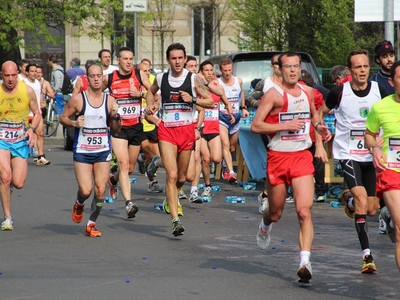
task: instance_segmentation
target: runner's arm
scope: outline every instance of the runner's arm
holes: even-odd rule
[[[196,103],[196,104],[205,108],[213,108],[214,106],[214,102],[208,90],[204,84],[204,81],[198,76],[196,74],[194,80],[196,92],[200,97],[197,98]]]

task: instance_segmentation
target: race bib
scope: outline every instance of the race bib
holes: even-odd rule
[[[205,112],[205,116],[204,121],[215,121],[219,120],[219,112],[218,105],[216,102],[213,109],[206,109]]]
[[[387,163],[387,167],[391,169],[400,169],[400,137],[390,137],[388,140],[388,146]]]
[[[116,101],[118,105],[118,113],[120,114],[121,120],[126,120],[137,119],[140,117],[141,111],[141,106],[140,99],[117,99]]]
[[[83,133],[79,136],[79,146],[82,150],[91,151],[97,150],[108,147],[108,129],[106,128],[87,128],[83,127],[81,132]]]
[[[0,122],[0,139],[8,142],[13,143],[23,140],[25,132],[24,122],[19,123],[5,122]]]
[[[357,130],[350,130],[349,135],[349,153],[353,155],[370,155],[369,151],[365,145],[364,140],[365,129],[361,129]]]
[[[193,122],[193,112],[192,105],[188,103],[164,103],[163,106],[163,113],[162,118],[165,127],[173,127],[191,125]]]
[[[236,97],[232,98],[228,98],[229,103],[230,102],[232,109],[232,113],[238,113],[239,111],[239,99]],[[220,104],[220,108],[221,112],[226,113],[227,113],[227,110],[225,105],[221,100]]]
[[[297,131],[281,131],[280,134],[280,139],[283,141],[301,141],[306,140],[309,135],[311,119],[310,118],[310,112],[287,112],[283,113],[279,113],[279,120],[280,124],[289,122],[298,116],[301,118],[299,119],[305,122],[305,123],[301,129]]]

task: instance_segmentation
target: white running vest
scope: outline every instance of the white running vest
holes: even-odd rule
[[[110,143],[109,132],[107,124],[108,108],[108,94],[104,94],[103,103],[98,107],[92,107],[88,101],[87,96],[85,92],[82,92],[83,96],[84,106],[82,110],[84,117],[84,126],[79,129],[78,137],[76,139],[75,153],[82,153],[86,154],[103,152],[104,151],[108,151],[110,148]]]
[[[271,76],[269,77],[267,77],[264,82],[263,90],[262,90],[264,94],[271,88],[276,86],[276,84],[271,80]]]
[[[34,90],[37,100],[39,110],[40,112],[40,101],[41,91],[42,87],[40,82],[36,79],[35,80],[33,83],[27,78],[23,78],[23,81]],[[33,116],[33,114],[31,110],[29,113],[29,116]]]
[[[311,146],[312,142],[309,134],[311,121],[310,102],[308,95],[302,87],[298,85],[301,90],[300,96],[296,97],[289,94],[282,90],[279,86],[275,85],[274,87],[283,97],[284,101],[284,105],[281,112],[278,114],[276,123],[283,123],[288,122],[299,116],[305,123],[302,129],[298,131],[282,131],[278,132],[272,137],[268,146],[271,150],[283,152],[293,152],[307,149]],[[269,122],[268,118],[273,118],[273,116],[268,116],[266,122]]]
[[[219,79],[218,77],[219,83],[224,89],[225,95],[232,107],[232,113],[238,113],[241,99],[241,89],[239,81],[237,77],[234,77],[234,84],[230,86],[225,85],[225,84],[220,77]],[[220,105],[220,112],[225,114],[229,114],[224,104],[221,100]]]
[[[366,128],[366,118],[373,104],[381,99],[380,91],[377,82],[371,81],[371,89],[368,95],[364,97],[359,97],[355,95],[351,87],[350,82],[346,82],[343,86],[343,90],[341,100],[338,108],[335,112],[336,122],[336,126],[335,135],[333,143],[333,155],[335,159],[346,160],[354,160],[360,162],[368,162],[372,161],[372,157],[368,150],[364,144],[364,135]]]

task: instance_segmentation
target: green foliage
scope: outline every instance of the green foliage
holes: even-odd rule
[[[322,0],[318,1],[312,0],[231,0],[231,4],[234,11],[234,15],[237,20],[237,28],[248,33],[250,38],[246,40],[239,38],[235,41],[239,48],[252,51],[265,50],[292,50],[308,52],[314,59],[317,65],[329,67],[338,64],[345,64],[348,53],[354,49],[363,48],[372,52],[375,43],[382,39],[382,23],[354,23],[354,0]]]

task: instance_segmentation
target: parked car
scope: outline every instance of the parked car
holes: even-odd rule
[[[233,61],[233,75],[242,78],[243,82],[243,90],[247,98],[250,90],[250,84],[253,79],[259,78],[264,79],[268,77],[272,74],[271,63],[271,58],[276,54],[282,53],[282,51],[269,51],[267,52],[247,52],[235,53],[210,57],[209,60],[213,63],[215,74],[219,77],[221,74],[219,64],[222,58],[227,57]],[[302,60],[302,68],[311,73],[316,83],[321,84],[321,82],[314,62],[312,58],[309,54],[302,52],[298,52]]]

